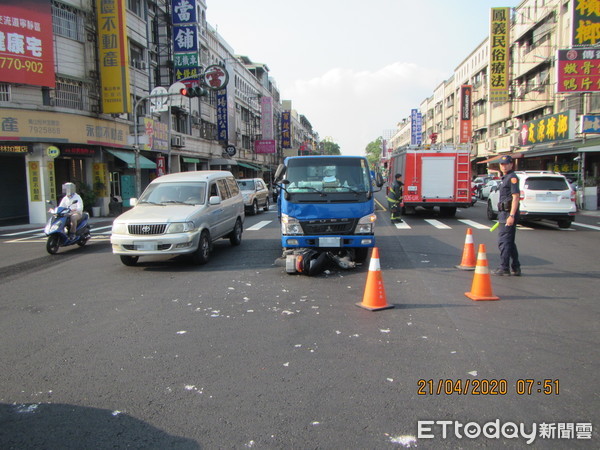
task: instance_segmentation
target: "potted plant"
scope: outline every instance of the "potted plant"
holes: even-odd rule
[[[96,192],[87,184],[83,182],[77,182],[77,192],[82,199],[84,207],[84,211],[89,212],[87,213],[92,213],[92,208],[96,206],[97,197]]]

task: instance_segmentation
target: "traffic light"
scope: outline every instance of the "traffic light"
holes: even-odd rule
[[[207,90],[201,87],[193,87],[189,88],[188,87],[180,89],[180,93],[181,95],[189,98],[205,96],[209,93],[208,92]]]

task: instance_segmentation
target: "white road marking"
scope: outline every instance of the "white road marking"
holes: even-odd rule
[[[395,225],[397,229],[411,229],[411,227],[404,221],[402,222],[393,224]]]
[[[451,229],[451,227],[446,225],[439,221],[434,219],[425,219],[426,222],[438,229]]]
[[[258,230],[271,223],[273,221],[261,221],[248,228],[246,228],[246,231],[254,231]]]
[[[41,229],[37,230],[29,230],[21,232],[18,232],[6,234],[0,235],[0,236],[4,237],[5,236],[15,236],[23,234],[26,234],[34,232],[43,232],[44,230],[45,229]]]
[[[600,227],[586,224],[579,223],[577,222],[573,222],[572,225],[574,225],[582,227],[591,229],[600,231]]]
[[[486,225],[481,224],[470,220],[460,219],[459,220],[459,221],[467,225],[477,229],[489,229],[490,227]]]

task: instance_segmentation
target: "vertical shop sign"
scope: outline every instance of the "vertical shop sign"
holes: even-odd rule
[[[0,81],[40,86],[55,87],[54,59],[51,2],[47,0],[26,0],[19,2],[8,0],[0,0]]]
[[[199,67],[200,63],[198,41],[198,21],[196,4],[196,0],[172,0],[173,47],[174,71],[176,80],[186,79],[191,77],[195,77],[200,75]],[[191,87],[194,84],[190,81],[185,84]]]
[[[573,12],[572,43],[573,46],[590,45],[594,45],[600,42],[600,2],[597,0],[573,0]]]
[[[217,91],[217,126],[218,140],[223,142],[228,143],[228,111],[227,94],[227,90],[225,89],[223,90]]]
[[[55,168],[54,163],[55,162],[51,161],[47,163],[47,165],[49,184],[50,196],[49,201],[50,199],[53,203],[57,201],[56,193],[55,178]]]
[[[600,50],[593,48],[573,48],[573,49],[558,50],[558,59],[557,70],[558,76],[557,93],[578,92],[596,92],[600,91]]]
[[[490,75],[489,100],[492,102],[505,102],[509,100],[509,79],[508,75],[509,61],[509,49],[510,39],[509,35],[510,25],[510,8],[492,8],[491,13],[490,36],[490,60],[489,65]]]
[[[421,112],[416,109],[411,109],[411,145],[420,146],[422,142],[422,116]]]
[[[131,105],[129,79],[128,56],[127,35],[125,5],[125,0],[97,0],[98,36],[98,55],[101,83],[102,108],[104,113],[131,113]]]
[[[281,136],[282,141],[281,143],[281,147],[287,149],[291,148],[291,111],[283,111],[281,118]]]
[[[472,86],[468,85],[463,85],[460,89],[460,100],[459,129],[459,143],[470,143],[472,136]]]
[[[273,114],[273,101],[272,97],[266,96],[261,97],[261,125],[262,139],[267,140],[272,140],[274,137]]]
[[[106,181],[108,173],[107,169],[107,165],[104,163],[93,163],[93,181],[94,191],[98,197],[107,197]]]
[[[165,168],[165,158],[162,156],[158,156],[156,159],[156,167],[157,176],[159,177],[165,175],[166,171]]]
[[[41,201],[41,188],[40,169],[40,165],[38,161],[28,161],[28,170],[30,189],[30,197],[31,201]]]

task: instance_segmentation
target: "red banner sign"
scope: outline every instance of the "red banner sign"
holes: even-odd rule
[[[558,50],[558,77],[557,92],[561,93],[568,92],[595,92],[600,91],[600,50],[593,48],[573,48],[575,49]]]
[[[19,2],[8,0],[0,0],[0,81],[41,86],[55,87],[54,59],[51,2],[47,0],[26,0]]]
[[[459,116],[460,120],[459,122],[460,126],[459,135],[459,143],[470,143],[472,139],[472,94],[473,88],[469,85],[462,85],[460,91],[460,112]]]

